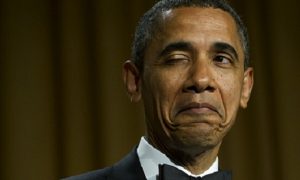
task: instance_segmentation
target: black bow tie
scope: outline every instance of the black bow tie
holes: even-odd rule
[[[159,165],[159,180],[231,180],[231,173],[227,171],[219,171],[212,174],[207,175],[201,178],[202,177],[193,177],[188,175],[175,167],[169,165],[163,164],[165,165]]]

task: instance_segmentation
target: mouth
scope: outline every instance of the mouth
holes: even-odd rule
[[[216,107],[208,103],[201,103],[194,102],[190,103],[181,107],[177,114],[190,114],[201,115],[215,113],[219,114],[219,113]]]

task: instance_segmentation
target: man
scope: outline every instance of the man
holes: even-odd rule
[[[231,179],[231,173],[219,170],[217,155],[223,139],[234,123],[239,107],[246,108],[253,84],[253,70],[249,65],[249,52],[247,34],[244,26],[239,17],[227,3],[221,0],[162,0],[149,10],[142,18],[136,30],[132,56],[132,60],[126,61],[123,67],[123,76],[127,90],[132,102],[143,101],[145,112],[146,134],[141,140],[138,146],[125,158],[111,167],[70,178],[71,179],[145,179],[149,180],[162,179],[195,179],[200,176],[204,179]]]

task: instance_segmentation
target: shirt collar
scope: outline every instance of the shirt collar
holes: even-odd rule
[[[147,142],[145,138],[143,137],[142,137],[138,146],[137,151],[138,156],[145,175],[147,180],[157,179],[156,178],[156,177],[159,173],[159,169],[158,168],[159,164],[165,164],[173,166],[181,170],[187,174],[188,175],[196,177],[201,177],[218,171],[218,158],[214,161],[212,165],[206,171],[201,174],[195,175],[183,167],[175,164],[164,154],[160,151]]]

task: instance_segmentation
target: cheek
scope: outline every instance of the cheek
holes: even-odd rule
[[[177,96],[180,94],[182,87],[183,80],[182,75],[181,73],[173,73],[166,71],[163,72],[161,72],[153,73],[151,79],[150,77],[149,82],[151,87],[150,92],[151,90],[153,94],[152,98],[154,107],[160,117],[159,118],[160,120],[164,120],[171,121],[171,118],[172,110],[175,104]]]
[[[238,78],[237,77],[236,75],[232,74],[224,76],[219,76],[218,80],[219,84],[219,87],[221,96],[225,111],[226,111],[227,118],[229,118],[235,115],[239,106],[240,96],[241,98],[241,85],[242,80]]]
[[[167,72],[163,72],[155,73],[151,79],[152,88],[160,100],[166,101],[167,102],[174,101],[174,99],[180,91],[181,90],[182,78],[182,74],[180,73],[173,73],[166,71]]]

